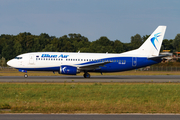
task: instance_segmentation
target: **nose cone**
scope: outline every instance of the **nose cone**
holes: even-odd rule
[[[13,67],[13,60],[11,60],[7,62],[7,65]]]

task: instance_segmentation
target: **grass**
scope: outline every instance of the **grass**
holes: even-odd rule
[[[0,83],[0,109],[5,109],[9,108],[12,111],[0,111],[0,113],[8,112],[15,113],[180,113],[180,84],[178,83],[125,83],[72,83],[58,83],[54,84],[46,83],[42,84],[34,83],[17,83],[19,84],[11,83]]]
[[[180,71],[140,71],[133,70],[129,71],[119,72],[107,73],[103,73],[103,75],[180,75]],[[58,74],[56,71],[55,75],[53,72],[46,72],[32,71],[28,71],[28,76],[63,76],[62,74]],[[24,73],[22,73],[17,70],[13,69],[14,70],[0,70],[0,76],[24,76]],[[90,72],[91,76],[100,75],[102,74],[100,73],[91,73]],[[84,73],[82,71],[80,74],[76,74],[79,76],[83,76]]]

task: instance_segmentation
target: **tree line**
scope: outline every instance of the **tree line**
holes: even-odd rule
[[[28,32],[23,32],[25,33],[20,33],[17,35],[11,35],[1,34],[0,39],[0,61],[6,61],[11,59],[18,55],[23,53],[34,52],[39,52],[44,51],[51,52],[49,51],[56,52],[76,52],[81,51],[79,52],[100,53],[106,53],[104,52],[113,53],[120,53],[134,49],[135,49],[142,45],[142,43],[150,36],[148,35],[142,36],[142,37],[138,34],[135,35],[131,37],[131,42],[129,43],[123,43],[119,40],[109,40],[107,37],[103,36],[98,39],[95,41],[89,41],[87,37],[83,36],[80,34],[71,34],[65,35],[61,37],[49,36],[49,35],[45,33],[41,33],[40,35],[32,35],[32,34]],[[161,50],[169,50],[172,52],[180,51],[180,34],[177,34],[175,38],[170,40],[166,39],[163,41],[162,45]]]

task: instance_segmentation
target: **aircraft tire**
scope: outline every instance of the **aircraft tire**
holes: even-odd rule
[[[86,78],[90,78],[90,74],[86,74]]]
[[[83,74],[84,78],[86,78],[86,74]]]
[[[28,75],[26,74],[25,73],[24,78],[28,78]]]
[[[90,78],[90,74],[87,73],[83,75],[85,79],[86,78]]]

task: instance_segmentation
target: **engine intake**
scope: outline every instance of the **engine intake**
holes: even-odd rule
[[[72,75],[76,75],[78,72],[77,67],[65,65],[61,65],[63,66],[60,66],[60,69],[59,74],[63,74]]]

